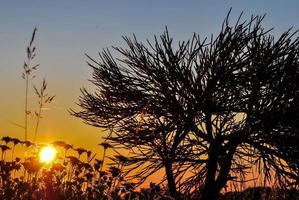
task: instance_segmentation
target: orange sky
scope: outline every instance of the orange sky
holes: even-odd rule
[[[299,6],[298,1],[290,1],[287,5],[283,2],[278,2],[271,4],[258,1],[242,2],[235,0],[219,2],[212,4],[208,0],[202,1],[192,1],[187,4],[181,1],[173,1],[169,2],[153,1],[145,2],[135,1],[131,4],[120,1],[103,2],[91,1],[87,4],[81,1],[60,1],[38,2],[29,0],[25,2],[18,2],[9,1],[1,3],[0,10],[0,124],[0,136],[8,135],[23,138],[23,130],[11,123],[24,124],[24,98],[25,88],[24,81],[21,77],[22,67],[26,54],[26,47],[29,42],[34,26],[38,28],[36,40],[37,54],[35,61],[41,65],[37,74],[37,78],[30,83],[31,90],[33,84],[39,86],[44,77],[48,83],[48,92],[56,96],[54,101],[44,113],[44,117],[41,121],[38,136],[39,141],[64,140],[77,146],[82,146],[98,150],[97,144],[101,141],[101,130],[84,124],[80,120],[70,116],[68,112],[69,108],[76,108],[76,103],[80,93],[80,88],[85,87],[93,91],[92,85],[86,80],[92,78],[91,69],[87,66],[84,52],[97,59],[97,52],[107,47],[124,45],[121,35],[131,36],[133,32],[143,42],[146,38],[153,39],[153,35],[162,33],[167,25],[171,35],[177,40],[183,40],[192,36],[193,32],[197,32],[204,37],[216,32],[220,29],[222,21],[231,7],[233,8],[231,16],[232,22],[243,10],[245,20],[252,14],[268,14],[265,20],[265,27],[275,27],[275,32],[280,32],[292,26],[296,29],[299,15],[297,11]],[[36,109],[37,99],[32,89],[30,93],[30,111]],[[35,119],[29,119],[30,133],[32,139]],[[285,9],[288,12],[280,12]]]
[[[33,84],[39,87],[44,77],[48,81],[48,86],[47,90],[49,94],[56,95],[55,99],[43,113],[43,119],[41,119],[37,137],[37,142],[49,142],[57,140],[63,140],[76,146],[91,149],[101,155],[103,149],[97,145],[102,141],[101,137],[103,133],[100,129],[84,124],[81,120],[69,115],[68,110],[72,108],[79,109],[76,105],[80,92],[81,86],[91,90],[95,88],[86,80],[92,78],[91,69],[87,67],[85,53],[97,58],[97,52],[106,47],[124,45],[120,36],[125,35],[131,36],[133,32],[142,42],[146,38],[153,39],[153,35],[162,33],[167,25],[171,35],[177,40],[183,40],[191,37],[194,31],[206,37],[220,29],[222,21],[228,11],[232,6],[232,21],[244,10],[244,19],[253,14],[268,14],[265,20],[265,27],[275,27],[274,34],[293,26],[298,29],[299,7],[298,1],[289,1],[287,5],[284,1],[269,4],[265,1],[216,1],[212,4],[210,0],[200,1],[190,1],[188,4],[182,1],[135,1],[131,4],[123,1],[91,1],[87,4],[83,1],[49,1],[45,2],[28,0],[23,2],[9,1],[1,2],[0,11],[0,138],[7,135],[24,139],[24,131],[13,123],[24,125],[25,82],[21,77],[22,67],[26,54],[26,48],[34,27],[38,28],[36,40],[37,51],[36,62],[41,65],[37,73],[37,78],[30,83],[29,104],[29,110],[33,111],[37,109],[37,99],[32,88]],[[33,139],[36,118],[29,116],[29,139]]]
[[[77,146],[81,146],[90,148],[94,150],[98,150],[97,144],[101,142],[100,132],[102,131],[97,128],[83,124],[81,120],[70,116],[67,109],[75,107],[74,102],[79,94],[79,92],[67,94],[63,94],[62,88],[58,86],[58,90],[52,87],[54,86],[49,81],[48,89],[48,93],[57,95],[53,102],[49,105],[47,109],[43,111],[43,117],[40,122],[37,137],[37,142],[47,142],[55,140],[64,140]],[[0,103],[1,116],[0,120],[1,128],[0,132],[1,136],[7,135],[24,139],[24,130],[13,123],[24,125],[24,92],[24,80],[20,79],[21,80],[16,80],[13,88],[9,86],[9,91],[7,85],[1,85],[0,87],[1,91],[6,91],[5,95],[1,96],[1,105]],[[36,117],[32,115],[28,117],[28,136],[32,141],[34,134],[34,129],[36,122]],[[33,111],[37,109],[37,99],[34,93],[33,89],[31,89],[29,101],[29,110]],[[60,96],[56,94],[60,92]]]

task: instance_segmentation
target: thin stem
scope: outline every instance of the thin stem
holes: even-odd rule
[[[106,148],[104,148],[103,156],[102,160],[102,164],[100,170],[101,172],[104,165],[105,156],[106,152]]]
[[[26,84],[25,88],[26,86],[25,91],[25,123],[24,127],[25,133],[25,141],[27,141],[27,125],[28,121],[27,123],[28,119],[28,82],[29,78],[28,76],[30,75],[26,74]]]
[[[37,141],[36,140],[37,133],[39,125],[41,114],[41,112],[43,104],[42,101],[43,103],[43,95],[42,97],[43,93],[42,93],[40,98],[40,102],[39,111],[37,117],[37,121],[35,129],[34,139],[33,142]]]
[[[14,155],[15,145],[15,143],[12,149],[12,163],[13,161]]]

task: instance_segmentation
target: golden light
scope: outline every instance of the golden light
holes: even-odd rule
[[[50,146],[46,146],[42,148],[41,149],[39,153],[39,161],[42,163],[48,164],[54,161],[56,157],[57,153],[57,151],[54,147],[49,145]]]

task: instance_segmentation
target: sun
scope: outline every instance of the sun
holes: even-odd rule
[[[52,146],[48,145],[49,146],[46,146],[42,148],[41,149],[39,153],[39,161],[42,163],[49,164],[55,160],[57,154],[57,150]]]

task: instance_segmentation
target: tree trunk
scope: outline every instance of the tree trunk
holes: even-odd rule
[[[175,180],[173,173],[172,166],[172,162],[170,161],[166,161],[165,164],[165,169],[168,185],[168,189],[171,197],[175,198],[173,199],[178,199],[177,194]]]
[[[214,187],[205,187],[201,196],[201,200],[218,200],[218,198],[219,194],[216,192]]]
[[[217,143],[212,143],[210,147],[209,159],[208,164],[208,169],[204,188],[202,192],[201,200],[217,200],[219,197],[220,192],[222,188],[226,185],[227,179],[231,168],[232,160],[234,154],[238,145],[238,143],[234,143],[232,144],[230,149],[226,156],[221,159],[223,159],[221,163],[219,163],[221,168],[220,169],[217,179],[216,180],[217,162],[220,158],[218,158],[219,153],[219,149],[218,148]]]
[[[201,200],[217,200],[219,195],[219,193],[216,181],[217,162],[217,157],[218,153],[217,151],[215,142],[214,142],[212,143],[211,144],[209,154],[208,153],[209,158],[207,166],[207,173],[203,190],[201,192]]]
[[[226,155],[224,156],[220,166],[221,166],[220,171],[219,169],[219,174],[216,181],[217,183],[218,188],[219,192],[220,192],[222,188],[226,185],[231,168],[232,162],[233,157],[236,151],[238,144],[239,143],[235,143],[233,144],[232,144],[230,149]]]

